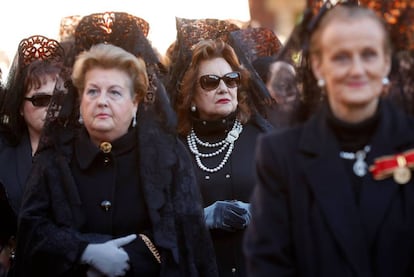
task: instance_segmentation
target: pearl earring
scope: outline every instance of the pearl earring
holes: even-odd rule
[[[84,123],[82,115],[80,113],[78,120],[79,123],[82,124]]]
[[[132,123],[132,127],[135,127],[137,125],[136,114],[134,114]]]
[[[195,105],[191,105],[191,109],[190,107],[191,112],[196,112],[197,109]]]
[[[384,77],[382,80],[382,84],[385,86],[389,85],[390,83],[390,79],[389,81],[388,77]]]
[[[325,85],[325,80],[323,79],[318,79],[317,82],[317,84],[319,88],[323,88]]]

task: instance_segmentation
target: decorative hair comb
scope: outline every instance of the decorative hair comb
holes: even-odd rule
[[[360,0],[360,4],[372,9],[382,18],[390,25],[390,30],[391,40],[396,50],[414,50],[414,5],[412,0],[385,0],[381,1],[365,0]]]
[[[196,19],[176,18],[177,34],[177,38],[180,44],[189,50],[196,44],[200,41],[206,39],[221,39],[227,43],[229,33],[240,29],[237,25],[233,23],[228,20],[210,19]]]
[[[59,34],[59,40],[62,41],[74,37],[76,28],[83,16],[79,15],[70,15],[72,16],[67,16],[62,18],[60,23]]]
[[[149,26],[148,22],[141,18],[122,12],[105,12],[103,13],[96,13],[85,16],[79,22],[75,32],[75,42],[78,53],[89,48],[93,45],[100,43],[109,43],[120,46],[131,39],[131,36],[137,35],[140,31],[145,38],[148,34],[149,30]]]
[[[24,39],[19,43],[18,51],[19,55],[19,59],[22,65],[25,66],[31,63],[36,60],[42,60],[59,61],[57,62],[63,61],[64,55],[64,51],[58,41],[39,35],[35,35]]]
[[[275,34],[271,29],[263,27],[258,28],[250,28],[238,30],[231,32],[231,37],[235,43],[236,41],[239,46],[241,51],[245,54],[247,59],[251,62],[260,57],[269,56],[275,56],[282,47],[282,44]]]

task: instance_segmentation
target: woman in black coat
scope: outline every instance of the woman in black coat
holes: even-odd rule
[[[355,6],[338,5],[324,15],[311,35],[310,48],[312,70],[326,98],[320,110],[303,125],[278,133],[271,134],[260,139],[257,150],[257,185],[252,198],[252,221],[246,233],[245,248],[249,276],[310,276],[315,277],[344,276],[414,276],[414,180],[410,177],[413,165],[414,121],[380,97],[388,83],[387,77],[391,64],[391,49],[385,26],[371,10]]]
[[[24,188],[31,169],[33,157],[37,150],[47,111],[58,77],[63,71],[64,50],[57,41],[39,35],[35,35],[21,40],[3,92],[0,97],[1,108],[0,129],[0,163],[3,167],[0,171],[0,220],[1,224],[0,233],[0,276],[4,276],[1,268],[5,268],[3,273],[7,272],[13,263],[17,225],[17,219],[19,212]]]
[[[217,276],[216,265],[210,238],[204,224],[199,192],[191,166],[191,162],[180,141],[160,125],[151,106],[142,102],[149,86],[146,68],[143,60],[112,44],[98,44],[78,56],[73,69],[72,80],[79,92],[82,127],[78,129],[58,127],[60,120],[51,121],[45,135],[45,144],[36,159],[24,199],[19,224],[16,271],[17,276]]]
[[[215,250],[219,272],[220,276],[246,276],[242,245],[244,232],[250,221],[249,201],[254,185],[254,168],[253,164],[254,148],[258,136],[271,130],[271,125],[255,112],[249,102],[246,88],[249,81],[249,74],[241,65],[232,47],[221,40],[203,40],[192,47],[192,60],[183,77],[180,91],[176,94],[178,119],[178,130],[191,154],[203,201],[205,223],[209,227]]]

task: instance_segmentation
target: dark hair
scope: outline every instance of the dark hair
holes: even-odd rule
[[[25,66],[19,70],[13,70],[10,72],[3,101],[1,109],[2,113],[2,123],[4,128],[8,131],[6,136],[11,144],[14,145],[18,144],[27,127],[24,118],[20,115],[20,110],[24,100],[25,95],[32,89],[41,87],[46,76],[51,76],[56,79],[63,70],[63,66],[62,63],[56,61],[42,60],[36,60]]]
[[[246,91],[243,89],[248,87],[247,86],[250,75],[248,71],[242,67],[232,47],[220,39],[216,40],[207,39],[199,42],[193,47],[192,58],[191,62],[184,75],[181,83],[175,107],[178,118],[178,133],[182,135],[187,135],[191,129],[191,117],[190,106],[196,90],[198,79],[199,67],[201,62],[207,60],[219,57],[224,58],[230,65],[234,71],[240,72],[242,82],[237,94],[238,102],[238,106],[237,117],[242,123],[246,123],[250,118],[251,114],[251,110],[248,104],[248,96]]]

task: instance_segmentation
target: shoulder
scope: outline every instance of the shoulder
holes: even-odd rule
[[[252,115],[248,123],[254,126],[260,130],[260,132],[267,133],[268,133],[275,129],[274,128],[269,121],[264,118],[264,117],[257,113],[256,113]]]
[[[273,129],[273,130],[267,133],[260,136],[259,142],[260,144],[277,146],[279,148],[294,147],[292,146],[298,145],[304,126],[302,125],[296,125],[298,126],[290,127]]]

